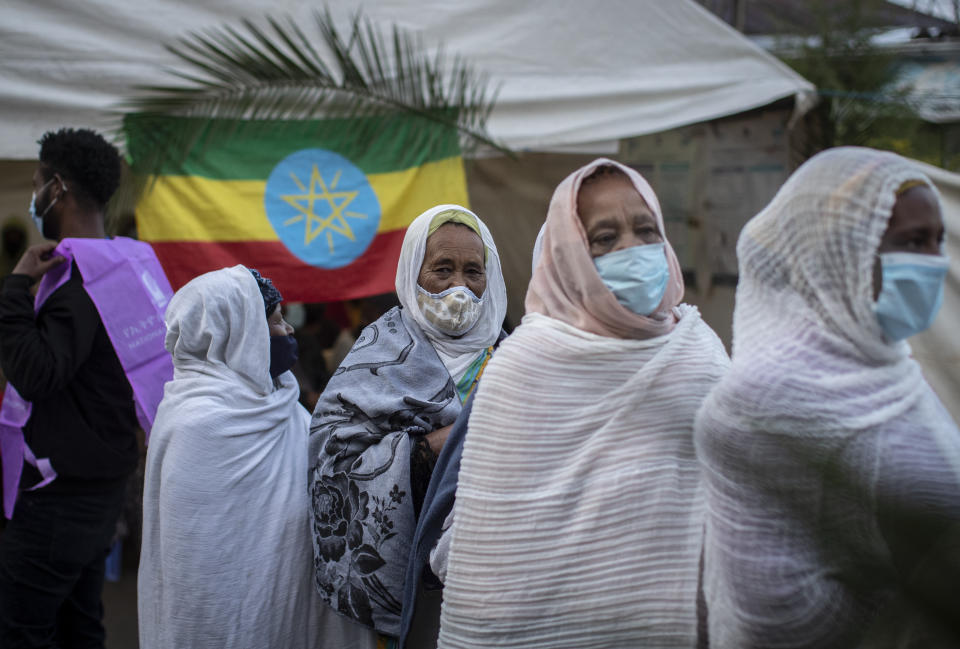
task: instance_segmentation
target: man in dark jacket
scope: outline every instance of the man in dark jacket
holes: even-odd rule
[[[25,462],[14,514],[0,538],[0,647],[104,647],[101,594],[105,559],[124,500],[125,483],[139,460],[135,431],[137,422],[131,388],[94,304],[83,286],[83,279],[74,263],[70,278],[45,300],[36,314],[30,289],[45,273],[65,260],[52,254],[56,244],[51,242],[30,247],[0,288],[0,365],[6,378],[32,406],[31,417],[23,427],[24,442],[37,458],[47,458],[58,477],[39,489],[29,490],[41,481],[41,474]],[[39,165],[32,179],[35,191],[30,211],[45,237],[58,242],[64,238],[104,238],[104,207],[120,182],[120,160],[117,149],[91,130],[62,129],[42,136]]]

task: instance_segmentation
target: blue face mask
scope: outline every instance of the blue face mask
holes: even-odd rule
[[[276,378],[288,370],[293,367],[298,358],[298,344],[296,338],[292,335],[285,336],[270,336],[270,365],[269,370],[271,377]]]
[[[669,280],[669,275],[664,242],[631,247],[603,255],[594,259],[595,264],[602,280],[607,287],[624,307],[640,315],[648,315],[654,311],[662,300]]]
[[[38,231],[42,234],[42,229],[43,223],[42,218],[36,212],[36,208],[35,204],[36,198],[36,192],[33,192],[30,203],[29,208],[29,212],[30,216],[34,223]]]
[[[38,231],[44,236],[48,238],[56,238],[50,237],[44,232],[43,225],[43,220],[46,215],[56,203],[60,196],[54,198],[46,207],[40,215],[36,214],[36,200],[37,192],[33,192],[29,208],[29,213]],[[40,188],[41,193],[56,178],[52,178]],[[63,191],[66,191],[66,186],[62,185]]]
[[[900,341],[923,331],[930,327],[942,303],[944,282],[949,266],[949,260],[946,256],[898,252],[881,254],[882,278],[882,288],[874,308],[878,321],[886,339],[890,342]]]

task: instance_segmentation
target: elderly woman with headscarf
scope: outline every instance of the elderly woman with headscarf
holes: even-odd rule
[[[704,580],[711,647],[746,649],[754,647],[960,647],[960,432],[924,379],[904,339],[930,325],[939,305],[948,264],[940,249],[944,234],[937,193],[921,171],[898,155],[859,148],[838,148],[816,155],[797,170],[766,208],[746,225],[737,245],[741,277],[735,298],[733,367],[704,404],[696,423],[697,446],[705,469],[708,503]]]
[[[439,205],[414,219],[404,237],[395,284],[401,306],[389,311],[364,330],[331,379],[316,406],[311,426],[311,446],[315,460],[310,482],[317,587],[322,597],[340,612],[390,637],[398,634],[405,573],[417,516],[437,457],[466,397],[472,392],[499,339],[506,308],[506,294],[497,251],[486,225],[470,211],[455,205]]]
[[[728,365],[721,342],[692,306],[680,305],[684,287],[679,263],[665,235],[659,203],[648,183],[633,169],[601,158],[572,173],[555,190],[546,219],[541,252],[526,296],[526,316],[490,363],[474,398],[460,468],[445,585],[439,642],[440,647],[694,647],[697,635],[696,604],[703,521],[700,477],[693,446],[693,421],[696,410]]]
[[[330,610],[314,592],[307,501],[308,437],[309,414],[298,404],[298,384],[289,369],[296,359],[296,342],[280,311],[281,296],[269,280],[241,265],[201,275],[181,288],[170,301],[166,314],[166,347],[173,356],[174,379],[166,384],[148,447],[144,495],[144,524],[138,590],[140,648],[149,649],[198,649],[253,648],[315,649],[319,647],[374,649],[376,635]]]

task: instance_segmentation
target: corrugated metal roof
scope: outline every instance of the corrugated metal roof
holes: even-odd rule
[[[809,34],[818,32],[818,16],[814,3],[807,0],[696,0],[702,5],[730,24],[736,26],[738,3],[745,2],[743,33],[747,35]],[[862,25],[867,28],[917,27],[945,31],[956,30],[957,26],[949,21],[888,2],[882,2],[867,12]],[[830,13],[836,13],[838,2],[830,3]]]

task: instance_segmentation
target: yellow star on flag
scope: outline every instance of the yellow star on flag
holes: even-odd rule
[[[358,191],[335,191],[341,176],[342,169],[337,171],[328,187],[315,163],[311,172],[309,188],[291,171],[291,177],[302,193],[281,195],[280,198],[297,210],[299,214],[285,221],[284,227],[304,221],[304,245],[309,246],[316,237],[325,232],[330,252],[334,253],[334,245],[331,231],[339,233],[351,241],[355,240],[354,234],[345,217],[366,219],[367,215],[345,210],[358,195]],[[315,211],[315,204],[324,202],[329,206],[329,214],[322,216]]]

